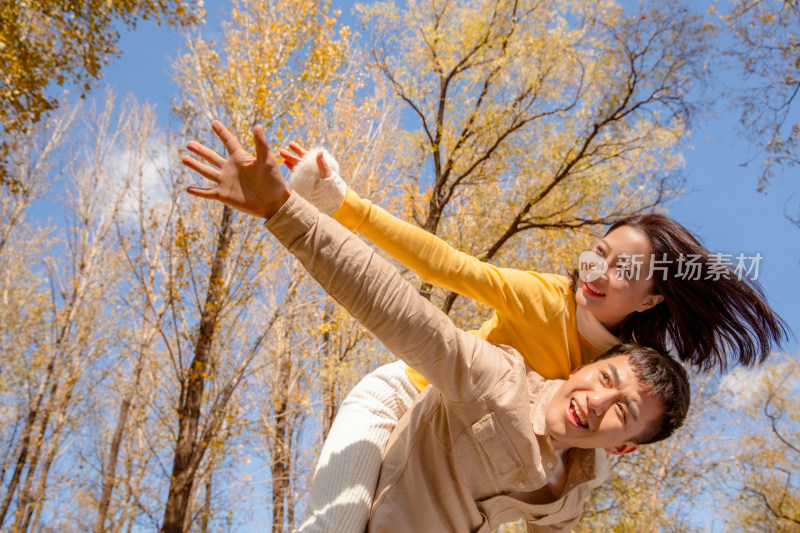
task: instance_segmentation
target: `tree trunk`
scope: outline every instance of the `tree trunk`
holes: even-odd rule
[[[337,411],[336,392],[336,385],[337,381],[335,372],[331,371],[331,375],[326,379],[322,393],[323,398],[321,431],[323,442],[326,438],[331,428]]]
[[[321,428],[323,441],[327,436],[334,420],[337,408],[336,395],[337,372],[334,363],[333,350],[330,331],[326,330],[323,335],[322,340],[322,359],[326,372],[323,373],[324,379],[322,390],[322,415]],[[324,324],[329,324],[332,320],[334,305],[329,299],[326,299],[322,322]]]
[[[50,398],[55,396],[59,386],[58,376],[63,365],[60,360],[63,353],[62,349],[67,338],[78,308],[82,302],[85,286],[84,282],[88,266],[82,261],[81,266],[75,277],[74,286],[70,295],[67,300],[69,304],[65,306],[66,312],[53,346],[53,355],[49,360],[43,377],[40,382],[22,432],[16,466],[0,508],[0,530],[2,528],[24,468],[29,458],[32,445],[38,454],[39,443],[46,433],[49,416],[47,405],[44,409],[44,420],[39,427],[39,439],[31,444],[31,436],[35,427],[44,402],[49,390]],[[23,511],[25,504],[25,494],[20,501],[19,511]],[[54,310],[54,318],[57,324],[58,315]],[[29,478],[31,470],[35,470],[35,466],[29,466]]]
[[[120,409],[103,474],[102,493],[99,501],[97,518],[94,527],[94,533],[102,533],[104,528],[116,476],[116,469],[122,441],[134,395],[137,391],[144,358],[144,349],[141,347],[134,372],[133,381],[125,394],[120,405]]]
[[[18,531],[24,530],[23,524],[29,520],[30,516],[30,508],[31,500],[30,493],[37,470],[41,453],[41,446],[44,441],[45,432],[50,418],[49,413],[45,411],[45,416],[41,426],[37,437],[32,444],[32,451],[28,456],[30,460],[27,473],[23,487],[20,494],[20,498],[16,514],[13,530]]]
[[[61,434],[67,422],[67,411],[69,407],[77,378],[77,368],[74,364],[69,366],[69,374],[66,378],[66,387],[61,398],[58,398],[59,388],[59,382],[53,384],[42,424],[42,430],[36,444],[25,487],[22,493],[20,507],[18,511],[17,521],[21,524],[18,529],[22,531],[35,530],[45,497],[48,476],[57,452]],[[44,460],[38,476],[38,481],[35,493],[31,496],[30,492],[39,463],[39,459],[43,454]],[[54,419],[53,428],[46,441],[44,437],[51,418]],[[33,527],[29,527],[35,512],[37,517],[33,522]],[[41,450],[44,445],[44,455]],[[79,353],[78,358],[84,355]]]
[[[50,387],[49,395],[42,393],[36,408],[29,417],[30,430],[25,434],[26,438],[20,454],[14,476],[11,481],[16,481],[13,488],[9,488],[6,500],[9,504],[21,476],[22,469],[27,462],[28,469],[25,481],[21,493],[16,515],[15,525],[14,529],[19,530],[28,514],[29,497],[33,479],[36,473],[42,444],[49,424],[53,407],[52,400],[57,393],[59,384],[57,377]],[[49,383],[55,372],[55,363],[48,370],[48,374],[45,379]],[[8,509],[4,503],[0,525]],[[36,421],[39,413],[43,413],[42,419],[36,428]],[[41,409],[41,401],[47,396],[46,404]],[[37,433],[31,442],[31,433]]]
[[[289,462],[288,468],[289,472],[287,479],[285,499],[286,511],[286,520],[290,531],[294,529],[295,513],[295,502],[292,496],[294,487],[294,482],[295,476],[291,475],[296,473],[296,467],[295,454],[292,453],[294,442],[295,420],[296,416],[293,416],[291,422],[287,424],[287,447],[286,451]]]
[[[0,463],[0,486],[4,486],[5,477],[8,467],[9,460],[14,450],[14,442],[16,441],[16,437],[22,421],[19,417],[14,417],[14,425],[7,442],[7,446],[2,458],[2,463]]]
[[[179,418],[179,430],[168,497],[161,530],[165,533],[176,533],[181,531],[188,511],[195,473],[204,454],[207,443],[200,443],[196,441],[201,410],[205,379],[203,375],[209,362],[219,310],[223,295],[224,265],[233,230],[233,212],[230,207],[224,206],[215,255],[212,266],[206,300],[201,317],[198,337],[192,362],[184,381],[185,387],[178,410]]]
[[[133,457],[128,456],[126,462],[126,489],[124,511],[119,523],[118,531],[122,531],[122,527],[126,527],[126,533],[132,533],[133,527],[136,521],[136,515],[135,510],[141,507],[138,496],[141,492],[140,488],[142,483],[146,476],[146,461],[141,461],[141,464],[136,465]]]
[[[208,533],[209,529],[209,523],[211,514],[212,504],[211,498],[212,484],[212,476],[213,472],[209,470],[205,483],[205,496],[204,509],[201,515],[200,528],[201,533]]]
[[[286,441],[287,425],[287,411],[288,399],[284,393],[276,403],[274,413],[275,420],[273,445],[271,451],[272,494],[273,508],[273,520],[272,533],[282,533],[285,516],[285,502],[288,489],[288,475],[290,464],[288,450],[288,445]],[[288,391],[289,371],[286,364],[281,364],[279,383],[282,392]]]
[[[122,440],[132,399],[132,395],[129,391],[123,399],[121,403],[118,417],[103,475],[102,491],[98,507],[98,513],[94,527],[94,533],[102,533],[106,519],[112,493],[115,477],[117,463]]]
[[[36,492],[26,513],[26,519],[21,530],[26,531],[37,531],[38,527],[38,523],[41,516],[42,507],[44,504],[47,485],[47,480],[58,449],[57,440],[63,427],[61,423],[57,433],[51,436],[51,440],[44,465],[40,474]]]
[[[294,315],[287,316],[284,334],[284,348],[278,363],[278,371],[277,388],[273,402],[273,415],[274,419],[273,442],[271,449],[273,520],[272,533],[283,533],[286,516],[286,502],[288,497],[289,483],[289,474],[291,467],[290,443],[287,438],[289,423],[289,402],[292,372],[292,364],[291,341]]]
[[[32,407],[27,416],[25,424],[21,435],[15,468],[6,491],[0,510],[0,528],[2,528],[24,468],[27,463],[31,444],[30,439],[33,432],[36,421],[50,381],[53,375],[57,355],[54,355],[49,362],[46,370],[46,374],[43,378]]]

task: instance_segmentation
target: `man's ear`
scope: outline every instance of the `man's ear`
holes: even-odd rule
[[[605,450],[608,454],[615,455],[620,455],[632,452],[638,449],[638,445],[634,443],[628,442],[614,447],[609,448],[605,448]]]

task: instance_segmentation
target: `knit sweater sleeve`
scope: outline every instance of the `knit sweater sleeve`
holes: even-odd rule
[[[348,189],[344,201],[334,215],[335,219],[347,228],[357,232],[429,283],[454,292],[488,305],[512,322],[545,323],[556,313],[560,313],[564,306],[563,283],[554,282],[555,276],[497,267],[457,250],[441,239],[420,228],[399,219],[367,200],[360,198],[352,189]]]

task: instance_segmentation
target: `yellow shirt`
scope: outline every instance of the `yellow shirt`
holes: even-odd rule
[[[402,221],[348,189],[344,202],[333,217],[350,230],[356,231],[429,283],[488,305],[496,311],[478,330],[470,332],[492,343],[508,345],[520,352],[528,366],[546,379],[566,379],[574,368],[589,362],[620,341],[601,325],[593,315],[577,308],[570,278],[564,276],[499,268],[456,250],[439,238],[422,229]],[[420,391],[428,382],[416,371],[410,370],[408,375]]]

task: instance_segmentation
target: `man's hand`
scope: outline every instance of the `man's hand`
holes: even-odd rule
[[[182,163],[218,185],[211,188],[188,187],[187,192],[198,197],[215,200],[248,214],[269,219],[281,208],[290,195],[289,191],[281,175],[279,163],[269,148],[263,128],[257,125],[253,132],[256,151],[255,159],[246,151],[230,131],[218,121],[212,121],[212,128],[222,141],[229,155],[228,159],[208,147],[192,141],[186,145],[189,150],[202,158],[213,166],[208,165],[188,156],[182,157]]]

